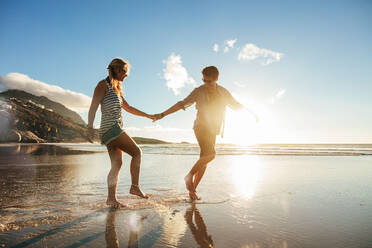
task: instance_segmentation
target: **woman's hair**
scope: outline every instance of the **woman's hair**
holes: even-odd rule
[[[204,68],[203,67],[202,74],[206,76],[213,77],[217,78],[219,76],[219,72],[217,68],[218,67],[213,66],[209,66]]]
[[[120,82],[116,77],[116,72],[118,69],[122,69],[125,67],[126,72],[127,70],[127,75],[129,75],[130,66],[129,62],[128,62],[121,58],[114,58],[110,63],[108,66],[108,73],[110,82],[112,87],[115,92],[121,96],[123,96],[121,83]]]

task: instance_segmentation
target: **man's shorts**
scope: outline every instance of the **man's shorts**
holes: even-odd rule
[[[214,134],[207,129],[208,128],[200,127],[194,127],[194,132],[200,148],[200,157],[215,154],[215,150],[216,134]]]

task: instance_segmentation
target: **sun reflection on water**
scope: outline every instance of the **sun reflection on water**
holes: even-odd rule
[[[256,156],[244,156],[235,158],[232,162],[231,168],[232,182],[234,183],[237,193],[237,195],[242,196],[247,199],[251,199],[256,193],[258,184],[262,177],[262,163],[260,159]]]

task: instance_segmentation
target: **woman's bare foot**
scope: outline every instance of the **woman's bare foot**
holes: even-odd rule
[[[124,207],[126,208],[130,207],[127,205],[122,203],[115,199],[107,199],[106,204],[111,207],[118,208]]]
[[[129,192],[130,192],[130,194],[136,195],[142,198],[143,198],[147,199],[148,197],[147,195],[142,192],[138,185],[132,185]]]
[[[186,186],[186,187],[189,192],[193,192],[195,191],[194,186],[192,180],[192,175],[188,174],[187,174],[184,179]]]
[[[189,195],[190,199],[195,200],[201,200],[202,198],[198,196],[197,195],[195,191],[193,192],[189,192]]]

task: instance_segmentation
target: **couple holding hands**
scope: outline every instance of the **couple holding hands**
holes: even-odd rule
[[[235,110],[245,108],[225,88],[217,84],[219,74],[218,69],[214,66],[205,67],[202,71],[204,85],[196,88],[184,99],[178,102],[160,114],[150,115],[135,108],[128,104],[123,96],[121,84],[129,74],[130,64],[126,61],[120,58],[115,58],[110,63],[108,67],[108,74],[107,78],[99,82],[95,89],[88,116],[89,139],[92,140],[93,134],[93,123],[98,106],[101,105],[101,120],[99,134],[102,144],[106,145],[111,161],[111,168],[107,177],[108,191],[107,205],[115,207],[126,207],[126,205],[118,201],[116,197],[116,191],[119,172],[122,165],[122,152],[128,153],[131,157],[130,169],[132,184],[131,183],[130,193],[143,198],[149,198],[146,194],[142,192],[139,186],[139,179],[141,159],[141,150],[132,138],[124,131],[121,112],[121,108],[132,114],[149,118],[155,121],[161,119],[170,114],[182,109],[184,110],[195,103],[196,104],[197,114],[194,124],[193,129],[200,148],[200,157],[189,172],[184,179],[191,200],[197,200],[201,199],[196,193],[196,189],[205,172],[208,163],[214,159],[215,155],[215,141],[218,134],[223,134],[225,115],[225,108],[228,106]]]

